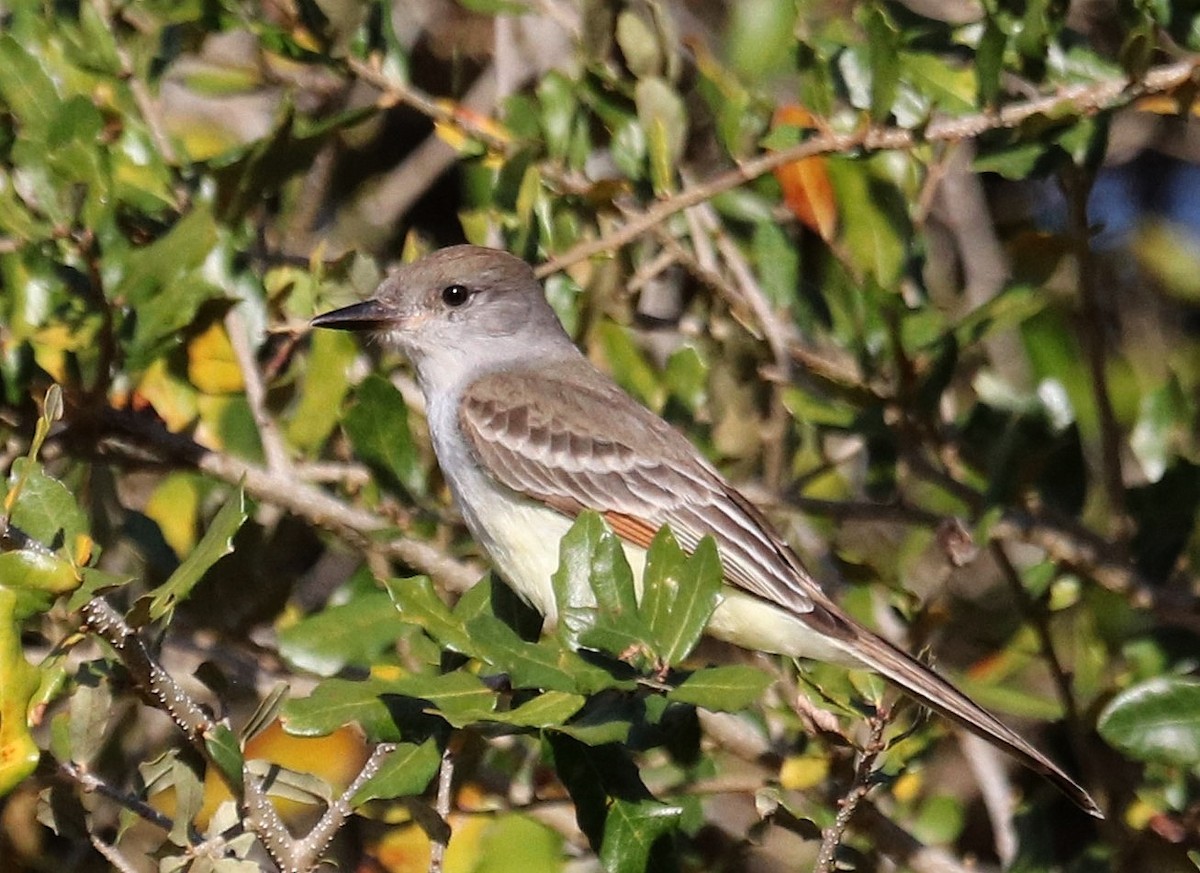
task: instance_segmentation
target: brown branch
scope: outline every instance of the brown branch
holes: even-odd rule
[[[91,443],[108,457],[136,463],[152,462],[185,465],[232,485],[242,484],[248,494],[257,500],[269,502],[337,535],[355,548],[401,562],[436,579],[450,590],[464,591],[478,581],[482,572],[478,566],[451,558],[430,543],[401,534],[382,539],[394,526],[381,516],[353,506],[310,484],[248,463],[232,456],[207,449],[185,435],[172,433],[154,418],[116,409],[104,409],[100,416],[100,438]]]
[[[455,765],[454,752],[454,738],[452,737],[443,750],[438,776],[435,805],[435,811],[442,821],[447,824],[447,829],[443,834],[431,835],[431,848],[429,873],[442,873],[450,835],[448,824],[452,800],[453,778]]]
[[[97,597],[86,603],[81,609],[87,629],[104,639],[116,652],[121,662],[132,676],[137,687],[148,694],[158,707],[168,714],[178,728],[192,744],[203,751],[205,734],[215,728],[215,722],[153,658],[141,639],[118,612],[102,598]]]
[[[353,813],[352,800],[362,786],[378,772],[388,754],[395,750],[396,743],[382,743],[377,745],[354,779],[328,808],[306,837],[295,845],[293,859],[297,869],[308,870],[314,867],[345,822]]]
[[[868,742],[862,749],[852,786],[838,802],[838,811],[833,825],[823,830],[821,847],[814,868],[814,873],[834,873],[836,862],[836,852],[860,803],[864,800],[871,787],[871,776],[875,762],[886,746],[883,739],[883,734],[889,720],[888,713],[882,711],[869,719],[870,735]]]
[[[541,278],[593,256],[618,249],[680,212],[800,159],[828,153],[847,153],[857,150],[908,150],[920,144],[969,140],[991,131],[1011,129],[1036,116],[1068,112],[1082,117],[1118,108],[1146,96],[1170,92],[1193,79],[1200,64],[1200,56],[1152,69],[1138,83],[1122,78],[1062,87],[1052,94],[1012,103],[996,111],[987,111],[962,117],[934,120],[921,131],[892,127],[870,127],[847,133],[837,132],[821,133],[793,147],[763,154],[654,205],[605,236],[576,245],[537,268]]]

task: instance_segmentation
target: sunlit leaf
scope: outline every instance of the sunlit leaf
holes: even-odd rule
[[[1164,762],[1183,767],[1195,767],[1200,760],[1200,682],[1191,677],[1165,676],[1151,679],[1133,686],[1120,693],[1106,706],[1097,723],[1098,729],[1105,740],[1126,754],[1138,760]]]
[[[689,675],[682,684],[668,692],[668,699],[683,703],[687,703],[716,711],[728,711],[735,712],[744,709],[760,697],[773,680],[770,676],[756,669],[739,664],[701,669]]]
[[[360,805],[376,799],[391,799],[421,793],[439,769],[441,762],[441,755],[435,741],[429,740],[420,744],[400,743],[394,751],[389,753],[377,772],[361,786],[352,799],[353,804]]]

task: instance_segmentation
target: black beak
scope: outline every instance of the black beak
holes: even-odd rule
[[[311,326],[316,327],[354,331],[378,330],[386,327],[395,321],[395,314],[386,306],[377,300],[373,299],[315,316],[310,322]]]

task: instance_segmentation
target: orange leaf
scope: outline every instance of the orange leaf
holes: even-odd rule
[[[832,185],[823,156],[813,156],[783,165],[775,170],[775,175],[782,189],[785,203],[792,212],[803,224],[819,234],[826,241],[832,240],[837,230],[838,213]],[[804,128],[819,126],[818,122],[805,108],[795,105],[786,105],[777,109],[772,124],[773,128],[785,125]]]

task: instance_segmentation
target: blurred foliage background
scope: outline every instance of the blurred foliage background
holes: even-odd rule
[[[1200,534],[1200,166],[1195,123],[1200,16],[1185,2],[665,0],[273,0],[8,0],[0,11],[0,727],[0,871],[309,869],[408,870],[1194,870],[1200,863]],[[492,577],[450,505],[424,430],[422,401],[402,363],[340,334],[307,330],[312,314],[368,296],[390,263],[462,240],[506,248],[540,265],[549,298],[580,345],[638,399],[668,418],[767,511],[848,610],[917,651],[1079,776],[1109,815],[1097,823],[994,751],[900,704],[872,677],[764,658],[697,639],[714,583],[710,564],[661,541],[654,603],[629,609],[611,537],[585,517],[562,547],[593,572],[558,582],[610,592],[585,634],[548,629]]]

